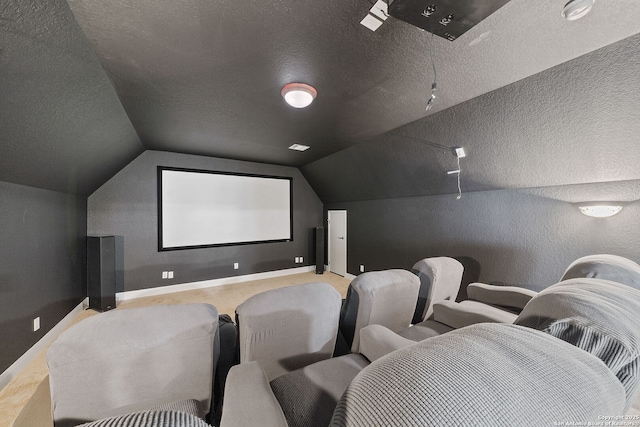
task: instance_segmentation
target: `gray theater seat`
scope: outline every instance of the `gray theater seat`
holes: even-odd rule
[[[597,422],[603,414],[623,415],[638,391],[638,361],[640,357],[640,291],[621,284],[595,279],[577,279],[552,286],[535,297],[526,305],[515,325],[488,323],[472,325],[415,344],[376,324],[361,330],[361,351],[373,361],[356,375],[331,414],[330,426],[441,426],[460,425],[492,427],[553,425],[561,420],[579,423]],[[312,419],[289,422],[258,364],[234,366],[229,377],[226,394],[233,396],[233,403],[223,409],[222,427],[252,427],[258,419],[261,426],[281,426],[316,425]]]
[[[417,275],[420,280],[420,288],[416,307],[413,318],[411,323],[415,324],[432,318],[433,314],[433,304],[437,302],[446,300],[455,301],[459,291],[464,270],[463,265],[455,259],[447,257],[434,257],[421,260],[414,264],[412,268],[412,272]]]
[[[380,324],[396,332],[407,328],[410,324],[416,306],[420,285],[420,279],[409,271],[398,269],[362,273],[351,282],[347,291],[347,295],[340,314],[340,330],[352,352],[357,353],[359,344],[359,330],[371,324]]]
[[[251,297],[237,307],[236,314],[239,337],[238,342],[240,354],[240,363],[259,361],[268,379],[272,380],[286,373],[332,356],[337,336],[341,301],[341,295],[330,284],[318,282],[276,289],[260,293]]]
[[[118,309],[92,316],[71,327],[61,334],[47,351],[53,415],[55,427],[70,426],[165,405],[170,409],[173,402],[195,400],[202,418],[211,409],[213,385],[218,348],[217,341],[218,314],[216,308],[207,304],[184,304],[155,306],[127,309]]]

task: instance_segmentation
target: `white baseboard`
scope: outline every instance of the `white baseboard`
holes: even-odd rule
[[[206,288],[249,281],[265,279],[310,272],[315,270],[314,266],[301,267],[258,273],[216,279],[194,282],[145,289],[121,292],[116,294],[116,302],[144,297],[160,295],[170,293]]]
[[[79,304],[28,350],[16,361],[0,375],[0,391],[7,385],[43,350],[54,341],[59,334],[72,323],[78,313],[82,312],[88,305],[88,298],[86,298]]]

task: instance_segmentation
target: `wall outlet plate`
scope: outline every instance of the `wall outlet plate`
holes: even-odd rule
[[[365,272],[365,268],[364,265],[360,265],[360,272]]]
[[[169,271],[168,274],[168,278],[170,279],[174,278],[174,273],[173,271]]]
[[[34,332],[39,330],[40,328],[40,317],[35,317],[37,318],[33,319],[33,330]]]
[[[163,271],[162,274],[162,279],[167,279],[168,277],[168,273],[167,271]]]
[[[234,264],[234,269],[239,269],[239,263],[237,262],[235,263]]]

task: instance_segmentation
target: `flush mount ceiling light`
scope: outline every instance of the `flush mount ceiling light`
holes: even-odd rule
[[[284,86],[281,91],[281,94],[287,103],[294,108],[304,108],[310,105],[316,97],[317,93],[316,89],[309,85],[301,83],[291,83]]]
[[[300,144],[294,144],[289,147],[288,148],[292,150],[301,151],[305,151],[309,149],[311,147],[306,145]]]
[[[579,209],[584,215],[596,218],[604,218],[612,216],[620,212],[623,208],[623,204],[618,202],[585,202],[577,205]]]
[[[561,13],[562,17],[569,21],[573,21],[581,18],[590,12],[593,6],[596,0],[570,0],[564,7]]]

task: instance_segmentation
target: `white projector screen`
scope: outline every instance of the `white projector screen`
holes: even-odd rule
[[[292,178],[173,168],[159,166],[158,170],[159,250],[189,249],[193,248],[284,241],[292,241]]]

